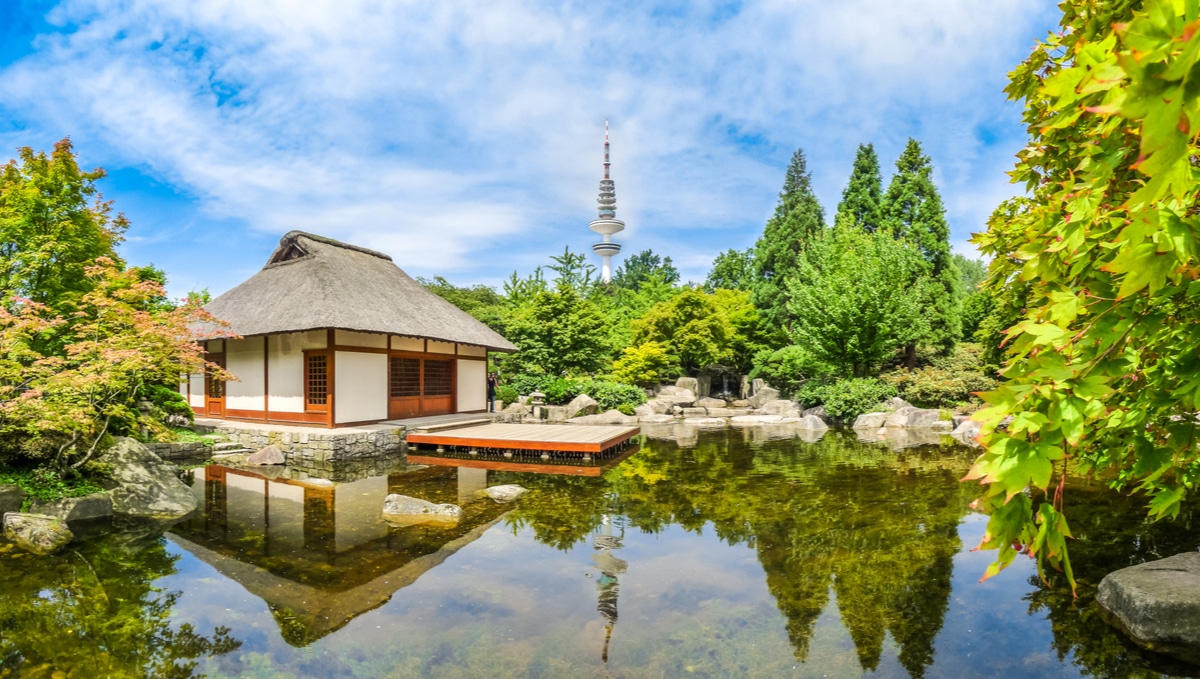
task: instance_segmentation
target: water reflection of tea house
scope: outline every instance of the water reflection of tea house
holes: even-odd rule
[[[173,541],[268,604],[286,641],[294,645],[306,645],[340,628],[354,618],[385,603],[396,591],[410,584],[464,546],[478,538],[503,515],[505,508],[477,495],[487,484],[487,470],[408,466],[401,462],[378,460],[356,468],[339,469],[331,479],[303,478],[305,474],[281,468],[257,471],[214,465],[194,471],[192,485],[201,503],[201,512],[172,529]],[[397,492],[438,503],[449,502],[462,505],[464,515],[456,525],[393,527],[383,520],[380,512],[387,494]]]

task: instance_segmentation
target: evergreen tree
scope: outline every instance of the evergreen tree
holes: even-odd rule
[[[878,158],[872,144],[861,144],[857,151],[850,178],[838,207],[837,216],[839,221],[846,217],[852,217],[853,221],[846,222],[860,227],[871,233],[880,227],[883,220],[883,212],[882,181]]]
[[[704,286],[705,291],[711,293],[718,289],[737,290],[750,290],[753,276],[753,249],[743,250],[730,249],[717,255],[713,262],[712,268],[707,276]]]
[[[947,353],[959,339],[961,328],[962,275],[955,264],[949,242],[949,228],[939,193],[932,180],[932,167],[929,158],[922,153],[921,144],[911,137],[897,162],[897,170],[890,183],[884,202],[884,225],[895,237],[903,239],[916,246],[923,262],[922,276],[929,284],[919,286],[925,295],[922,305],[929,323],[929,333],[917,340]],[[907,365],[915,367],[915,342],[907,346]]]
[[[808,243],[824,231],[825,226],[823,210],[811,186],[811,176],[802,150],[797,148],[786,171],[785,180],[774,215],[768,220],[763,234],[754,247],[752,266],[752,299],[759,310],[765,326],[781,337],[786,337],[791,326],[791,315],[788,309],[789,294],[786,281],[793,276],[797,268],[800,256]]]
[[[637,291],[646,280],[656,274],[666,283],[672,285],[678,282],[680,275],[669,256],[661,257],[648,249],[629,257],[614,271],[612,278],[612,284],[616,287]]]

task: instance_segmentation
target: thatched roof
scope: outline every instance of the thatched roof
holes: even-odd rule
[[[205,308],[216,317],[229,323],[231,332],[246,336],[329,328],[410,336],[476,345],[502,351],[516,351],[515,346],[490,328],[427,289],[400,269],[385,254],[300,231],[291,231],[284,236],[263,269],[246,281],[210,302]]]

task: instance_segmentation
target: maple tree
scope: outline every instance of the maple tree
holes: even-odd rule
[[[1118,486],[1146,492],[1152,518],[1171,517],[1200,477],[1196,414],[1200,407],[1200,262],[1198,258],[1197,135],[1200,131],[1200,5],[1195,0],[1099,3],[1069,0],[1063,4],[1062,30],[1036,45],[1031,55],[1011,75],[1008,95],[1023,102],[1030,139],[1011,176],[1031,193],[1022,209],[1000,212],[974,241],[991,256],[990,286],[1001,294],[1016,286],[1024,296],[1023,313],[1006,332],[1006,382],[983,398],[990,405],[978,414],[986,448],[966,478],[987,485],[980,505],[991,515],[981,547],[999,550],[985,577],[998,573],[1021,552],[1033,556],[1044,579],[1046,564],[1063,569],[1074,587],[1067,549],[1066,486],[1071,475],[1097,473]]]

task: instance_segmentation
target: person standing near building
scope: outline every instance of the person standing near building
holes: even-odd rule
[[[497,377],[495,372],[488,373],[487,384],[488,410],[490,412],[494,412],[496,391],[497,387]]]

